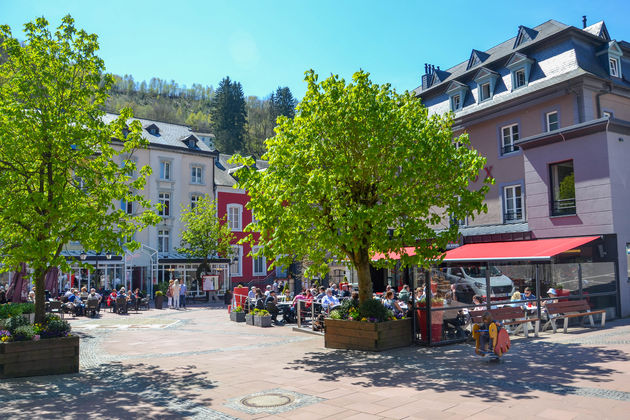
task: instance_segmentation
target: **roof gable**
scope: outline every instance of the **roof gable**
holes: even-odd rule
[[[499,75],[498,73],[491,70],[485,67],[481,67],[477,72],[473,78],[473,80],[478,81],[476,80],[485,79],[491,77],[498,77]]]
[[[159,131],[159,127],[154,123],[152,123],[144,127],[146,131],[153,135],[159,135],[160,129]]]
[[[182,142],[185,143],[188,148],[193,149],[200,149],[197,145],[198,139],[192,134],[188,136],[181,139]]]
[[[434,71],[433,76],[431,82],[431,86],[440,83],[445,80],[450,76],[450,73],[437,69],[435,70]]]
[[[516,52],[509,58],[505,66],[505,67],[509,69],[514,66],[527,62],[531,62],[533,61],[524,54],[517,52]]]
[[[466,89],[469,87],[467,85],[457,81],[452,81],[448,86],[446,92],[448,94],[455,92],[458,92],[462,90]]]
[[[538,33],[538,31],[521,25],[518,29],[518,31],[513,48],[515,49],[524,43],[534,40]]]
[[[610,41],[611,39],[605,24],[604,21],[600,21],[583,29],[584,31],[596,36],[597,36],[607,41]]]
[[[469,58],[466,70],[468,70],[473,67],[482,63],[489,57],[489,54],[473,49]]]

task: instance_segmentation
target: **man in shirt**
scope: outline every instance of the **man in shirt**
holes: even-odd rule
[[[272,320],[274,324],[278,323],[277,317],[280,311],[277,306],[277,302],[276,293],[274,290],[271,290],[266,298],[264,302],[265,309],[271,314]]]
[[[402,289],[399,294],[398,299],[406,304],[409,301],[410,295],[409,285],[405,284],[406,285],[403,285]]]
[[[265,295],[267,298],[272,290],[271,285],[267,285],[266,288]]]
[[[524,292],[522,298],[524,300],[536,300],[536,297],[533,293],[532,295],[531,289],[530,287],[526,287],[524,290]]]
[[[329,311],[330,308],[334,306],[339,305],[339,301],[337,297],[333,295],[333,292],[331,288],[326,289],[326,296],[323,297],[321,303],[324,310]]]

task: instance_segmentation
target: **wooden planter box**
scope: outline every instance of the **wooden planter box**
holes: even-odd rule
[[[254,324],[255,326],[264,327],[271,327],[271,316],[254,316]]]
[[[12,342],[0,343],[0,378],[9,378],[31,376],[38,376],[71,373],[77,373],[79,369],[79,336],[71,336],[34,341]]]
[[[411,345],[413,337],[413,323],[411,318],[400,320],[377,323],[364,322],[344,320],[338,320],[326,318],[325,323],[325,347],[327,348],[378,351],[407,346]]]
[[[231,313],[230,311],[230,320],[234,322],[245,322],[246,320],[246,316],[245,312],[236,312],[232,311]]]
[[[254,325],[254,315],[252,314],[246,314],[245,319],[246,324],[249,325]]]

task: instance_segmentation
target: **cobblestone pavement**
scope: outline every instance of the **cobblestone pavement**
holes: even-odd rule
[[[574,328],[567,334],[542,333],[539,339],[516,338],[509,353],[497,364],[473,355],[471,346],[464,344],[435,348],[409,347],[376,354],[324,349],[323,337],[295,332],[289,326],[264,329],[230,322],[223,306],[202,306],[183,311],[153,310],[125,315],[102,313],[98,319],[82,318],[70,319],[75,333],[81,336],[81,369],[80,374],[6,380],[0,383],[0,418],[104,418],[280,419],[465,418],[628,419],[630,411],[630,320],[609,321],[605,329]]]

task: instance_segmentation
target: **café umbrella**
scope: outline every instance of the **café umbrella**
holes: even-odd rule
[[[26,265],[23,261],[19,266],[19,270],[14,272],[7,293],[7,301],[16,302],[24,302],[27,294],[27,283],[25,278],[26,274]]]

